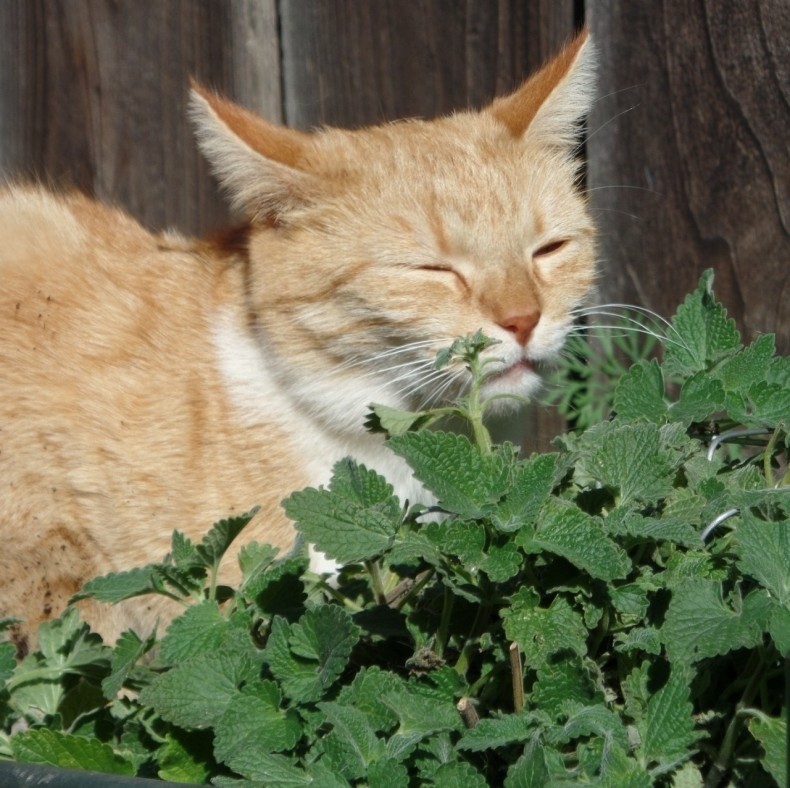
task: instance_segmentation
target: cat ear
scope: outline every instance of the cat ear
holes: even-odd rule
[[[314,190],[313,178],[301,167],[312,135],[271,123],[249,111],[192,82],[190,100],[190,112],[199,146],[223,186],[230,194],[235,207],[254,217],[278,216],[307,201]]]
[[[541,140],[547,144],[571,148],[576,140],[577,125],[588,112],[594,99],[596,54],[586,28],[556,56],[546,64],[511,95],[495,100],[488,110],[509,129],[514,136],[519,137],[528,132],[529,138]]]

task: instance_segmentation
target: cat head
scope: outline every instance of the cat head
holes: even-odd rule
[[[556,356],[572,322],[572,312],[589,294],[595,275],[594,228],[578,185],[577,128],[593,102],[594,50],[584,32],[512,94],[498,99],[480,111],[465,111],[434,120],[410,120],[353,130],[322,129],[309,134],[275,125],[198,86],[193,86],[192,107],[199,144],[237,208],[251,220],[249,298],[259,340],[283,385],[314,411],[358,429],[360,414],[372,400],[411,409],[457,394],[467,377],[465,370],[436,371],[431,364],[437,351],[459,336],[479,330],[501,342],[487,351],[498,365],[485,393],[531,394],[540,381],[535,366]]]

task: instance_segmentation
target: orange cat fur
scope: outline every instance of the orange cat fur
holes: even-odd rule
[[[15,635],[22,649],[39,623],[58,614],[86,578],[163,558],[175,527],[197,540],[216,519],[262,505],[245,536],[289,549],[295,535],[279,504],[291,490],[327,482],[333,462],[349,454],[383,473],[405,499],[421,496],[402,462],[362,427],[369,402],[414,409],[444,391],[449,378],[432,374],[431,360],[452,338],[480,329],[499,340],[502,373],[488,384],[489,392],[531,393],[539,380],[531,364],[556,356],[571,322],[570,311],[584,299],[594,279],[594,229],[576,184],[575,129],[592,101],[593,51],[584,33],[517,91],[484,109],[430,121],[409,121],[351,131],[328,129],[309,134],[277,127],[197,86],[191,106],[200,146],[249,224],[232,243],[193,242],[167,233],[153,236],[125,214],[76,194],[54,195],[37,187],[11,187],[0,195],[0,536],[0,614],[25,616]],[[144,598],[116,607],[80,603],[87,618],[110,639],[129,626],[149,628],[155,613]]]

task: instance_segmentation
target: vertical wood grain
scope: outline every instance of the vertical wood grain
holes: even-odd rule
[[[765,332],[775,332],[782,352],[790,350],[790,90],[790,5],[784,0],[669,0],[640,4],[612,0],[589,1],[593,31],[601,47],[601,96],[590,120],[591,133],[587,148],[591,197],[601,229],[601,249],[605,273],[601,281],[602,299],[643,304],[668,317],[707,267],[716,270],[715,291],[748,339]]]

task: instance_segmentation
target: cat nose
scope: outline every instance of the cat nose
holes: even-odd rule
[[[499,322],[500,326],[514,335],[518,344],[525,347],[528,343],[530,339],[534,329],[538,323],[541,315],[539,311],[535,311],[527,314],[523,314],[507,317]]]

